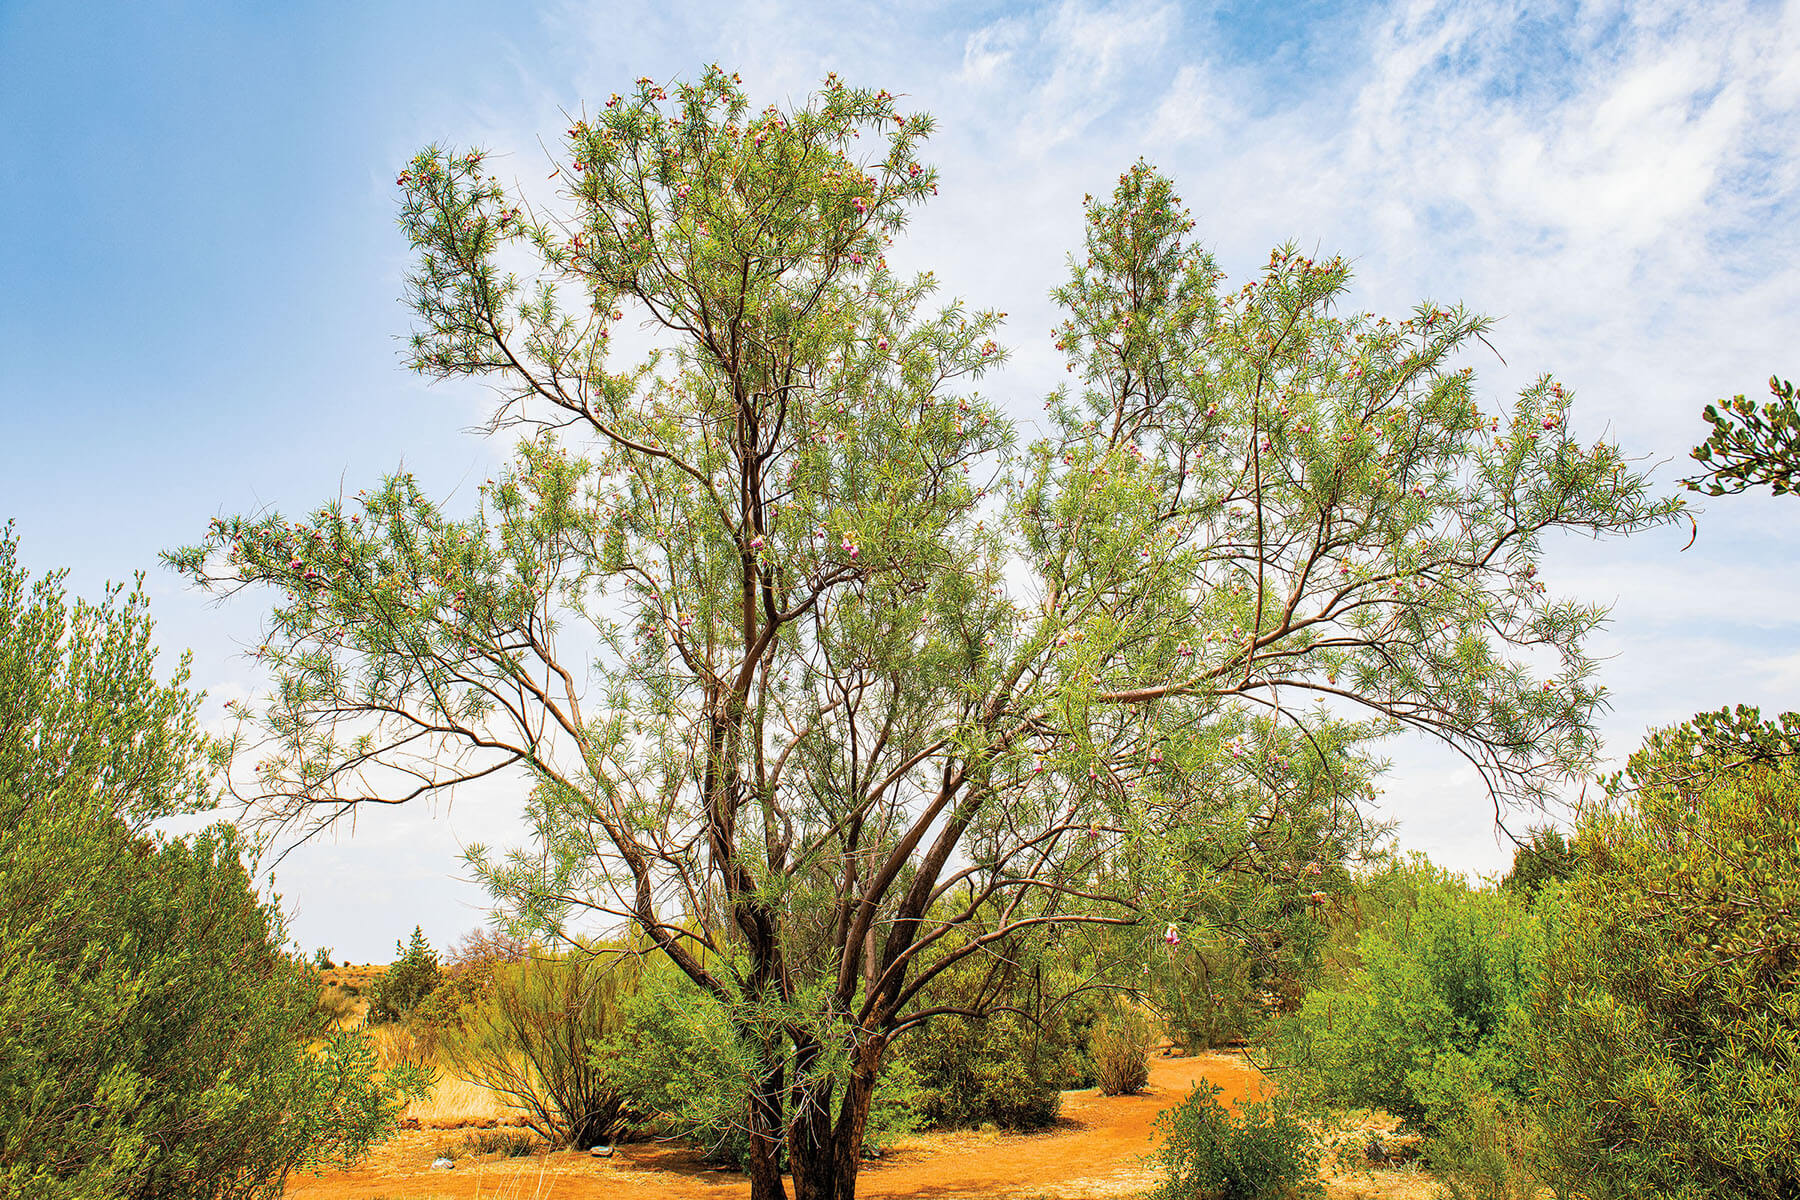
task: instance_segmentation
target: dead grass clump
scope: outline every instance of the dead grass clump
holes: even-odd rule
[[[316,1014],[331,1028],[341,1030],[351,1028],[361,1019],[363,1006],[354,994],[339,986],[327,984],[322,990],[315,1007]]]
[[[490,1156],[513,1158],[530,1156],[548,1148],[546,1144],[529,1130],[514,1128],[498,1128],[476,1131],[452,1140],[440,1141],[436,1152],[438,1156],[460,1161],[467,1158]]]
[[[1134,1008],[1121,1006],[1118,1010],[1106,1014],[1096,1023],[1089,1038],[1096,1077],[1102,1094],[1106,1096],[1134,1095],[1142,1090],[1149,1078],[1149,1055],[1153,1039],[1150,1022],[1144,1014]]]

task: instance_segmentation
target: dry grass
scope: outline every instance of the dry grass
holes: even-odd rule
[[[429,1098],[411,1103],[402,1116],[403,1126],[440,1129],[479,1128],[523,1124],[524,1114],[489,1089],[459,1078],[443,1076]]]
[[[1324,1149],[1319,1172],[1329,1200],[1432,1200],[1441,1194],[1438,1182],[1417,1160],[1420,1138],[1400,1132],[1400,1120],[1383,1111],[1355,1110],[1338,1115],[1337,1119],[1317,1129]]]

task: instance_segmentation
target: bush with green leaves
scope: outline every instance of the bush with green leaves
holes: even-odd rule
[[[621,998],[618,1030],[594,1050],[626,1104],[660,1133],[696,1142],[709,1160],[745,1168],[751,1147],[743,1118],[758,1061],[752,1049],[743,1045],[725,1008],[661,959],[644,959],[636,987]],[[879,1150],[920,1126],[920,1093],[912,1069],[903,1061],[888,1065],[878,1085],[864,1130],[863,1151]]]
[[[1246,1038],[1260,1029],[1267,1012],[1257,1002],[1254,959],[1244,947],[1212,930],[1194,930],[1166,955],[1152,958],[1147,997],[1163,1015],[1172,1041],[1189,1055]]]
[[[241,839],[224,825],[187,837],[158,837],[147,831],[154,819],[209,808],[213,748],[197,724],[199,696],[188,690],[185,657],[167,684],[158,680],[144,592],[110,588],[98,605],[66,599],[60,572],[28,584],[9,528],[0,535],[0,844],[0,1195],[62,1200],[278,1197],[290,1171],[310,1163],[353,1161],[389,1130],[422,1081],[404,1072],[380,1080],[367,1041],[353,1034],[327,1035],[315,1010],[319,978],[286,943],[280,914],[254,890]]]
[[[448,1071],[489,1088],[525,1110],[527,1126],[552,1145],[584,1147],[612,1140],[630,1126],[630,1112],[606,1065],[592,1051],[619,1029],[621,998],[635,985],[631,961],[581,945],[566,956],[536,955],[496,970],[493,986],[462,1027],[444,1031],[438,1044],[440,1060]]]
[[[1551,1182],[1598,1200],[1631,1197],[1794,1197],[1800,1191],[1800,857],[1800,714],[1765,723],[1753,708],[1700,716],[1689,724],[1652,735],[1608,787],[1616,806],[1583,829],[1579,844],[1586,865],[1567,895],[1568,918],[1547,962],[1534,1006],[1531,1047],[1543,1069],[1535,1100],[1544,1168]]]
[[[1310,1100],[1335,1106],[1383,1108],[1426,1132],[1460,1113],[1470,1097],[1489,1094],[1517,1103],[1532,1085],[1531,1066],[1524,1045],[1524,1007],[1538,979],[1546,940],[1557,919],[1554,897],[1532,904],[1506,891],[1477,889],[1415,857],[1382,886],[1396,905],[1386,919],[1363,930],[1356,943],[1358,965],[1340,980],[1313,990],[1296,1012],[1273,1023],[1268,1044],[1285,1088]]]
[[[371,1021],[386,1022],[402,1020],[439,985],[441,974],[436,954],[423,934],[421,926],[416,926],[406,946],[396,942],[394,961],[373,984],[369,1014]]]
[[[1241,1105],[1235,1116],[1218,1102],[1218,1089],[1212,1085],[1196,1086],[1186,1100],[1158,1116],[1160,1181],[1147,1200],[1291,1200],[1324,1195],[1316,1173],[1321,1151],[1317,1137],[1284,1100],[1278,1098]]]
[[[1007,1130],[1041,1129],[1053,1122],[1060,1111],[1060,1094],[1070,1073],[1068,1050],[1053,1037],[1014,1011],[996,1011],[980,1019],[942,1013],[909,1032],[899,1044],[901,1056],[914,1072],[920,1088],[920,1113],[928,1124],[940,1128],[963,1128],[991,1124]]]

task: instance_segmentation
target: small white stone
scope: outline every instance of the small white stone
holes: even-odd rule
[[[589,1152],[591,1156],[599,1158],[610,1158],[614,1153],[614,1147],[610,1145],[596,1145],[591,1147]]]
[[[439,1169],[446,1170],[453,1169],[455,1165],[454,1160],[448,1157],[439,1157],[432,1162],[432,1169]]]

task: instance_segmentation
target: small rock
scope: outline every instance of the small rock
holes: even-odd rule
[[[616,1150],[612,1145],[596,1145],[591,1147],[589,1152],[591,1156],[598,1158],[611,1158]]]
[[[440,1157],[431,1162],[432,1169],[439,1169],[446,1170],[453,1169],[455,1165],[454,1160],[448,1157]]]

